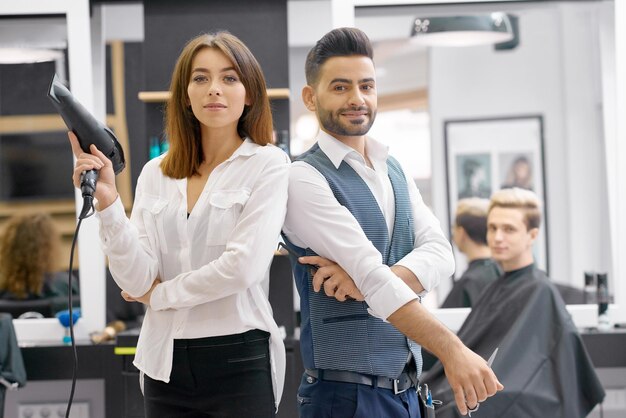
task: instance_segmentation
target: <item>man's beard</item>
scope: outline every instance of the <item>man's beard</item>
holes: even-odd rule
[[[341,136],[361,136],[367,134],[371,127],[376,117],[376,112],[365,106],[338,109],[335,113],[323,109],[318,102],[316,107],[320,109],[319,114],[320,123],[323,129],[330,133]],[[342,112],[366,111],[369,113],[358,119],[344,123],[340,120]],[[369,119],[367,123],[363,123],[366,117]]]

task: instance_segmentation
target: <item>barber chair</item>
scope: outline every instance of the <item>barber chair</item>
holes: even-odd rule
[[[26,373],[22,357],[21,351],[17,343],[17,340],[13,326],[11,315],[4,313],[0,313],[0,418],[4,418],[4,406],[6,390],[14,390],[26,384]]]
[[[16,300],[12,300],[0,299],[0,312],[11,314],[14,319],[27,318],[33,318],[54,317],[53,313],[52,300],[48,299]]]

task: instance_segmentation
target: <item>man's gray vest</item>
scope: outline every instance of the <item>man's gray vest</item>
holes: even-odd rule
[[[421,347],[407,338],[390,324],[369,314],[365,302],[350,301],[340,302],[321,291],[317,293],[313,291],[310,267],[301,265],[291,258],[294,275],[301,299],[301,349],[305,368],[318,369],[346,370],[365,374],[395,378],[399,376],[412,353],[415,360],[419,377],[422,366]],[[412,250],[414,243],[413,215],[405,176],[398,162],[390,156],[387,162],[389,176],[395,195],[395,216],[393,232],[390,239],[386,222],[375,198],[362,178],[344,161],[336,168],[316,143],[311,149],[298,158],[316,168],[326,179],[338,202],[349,210],[359,223],[365,234],[382,255],[383,263],[392,266]],[[286,243],[299,254],[316,255],[311,249],[297,247],[286,239]],[[315,230],[315,224],[307,225]]]

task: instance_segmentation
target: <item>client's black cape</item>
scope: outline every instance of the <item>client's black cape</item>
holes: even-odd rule
[[[490,259],[475,259],[469,263],[468,268],[454,285],[440,308],[471,307],[476,303],[486,288],[500,277],[501,273],[500,269],[494,260]]]
[[[499,347],[498,353],[492,367],[505,389],[481,404],[472,417],[541,418],[581,418],[586,416],[596,404],[602,401],[605,394],[581,339],[558,292],[545,274],[532,265],[522,269],[507,273],[487,288],[459,331],[458,336],[471,349],[486,359]],[[437,418],[460,417],[455,404],[453,394],[444,374],[442,365],[438,360],[430,370],[422,374],[420,381],[428,384],[433,393],[433,398],[442,400],[445,404],[437,410]]]

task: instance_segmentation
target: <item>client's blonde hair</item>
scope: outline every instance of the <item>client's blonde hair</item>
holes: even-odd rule
[[[508,188],[497,191],[492,195],[489,207],[489,213],[495,207],[519,209],[524,213],[524,221],[528,229],[539,228],[541,221],[541,202],[535,193],[529,190],[518,188]]]

